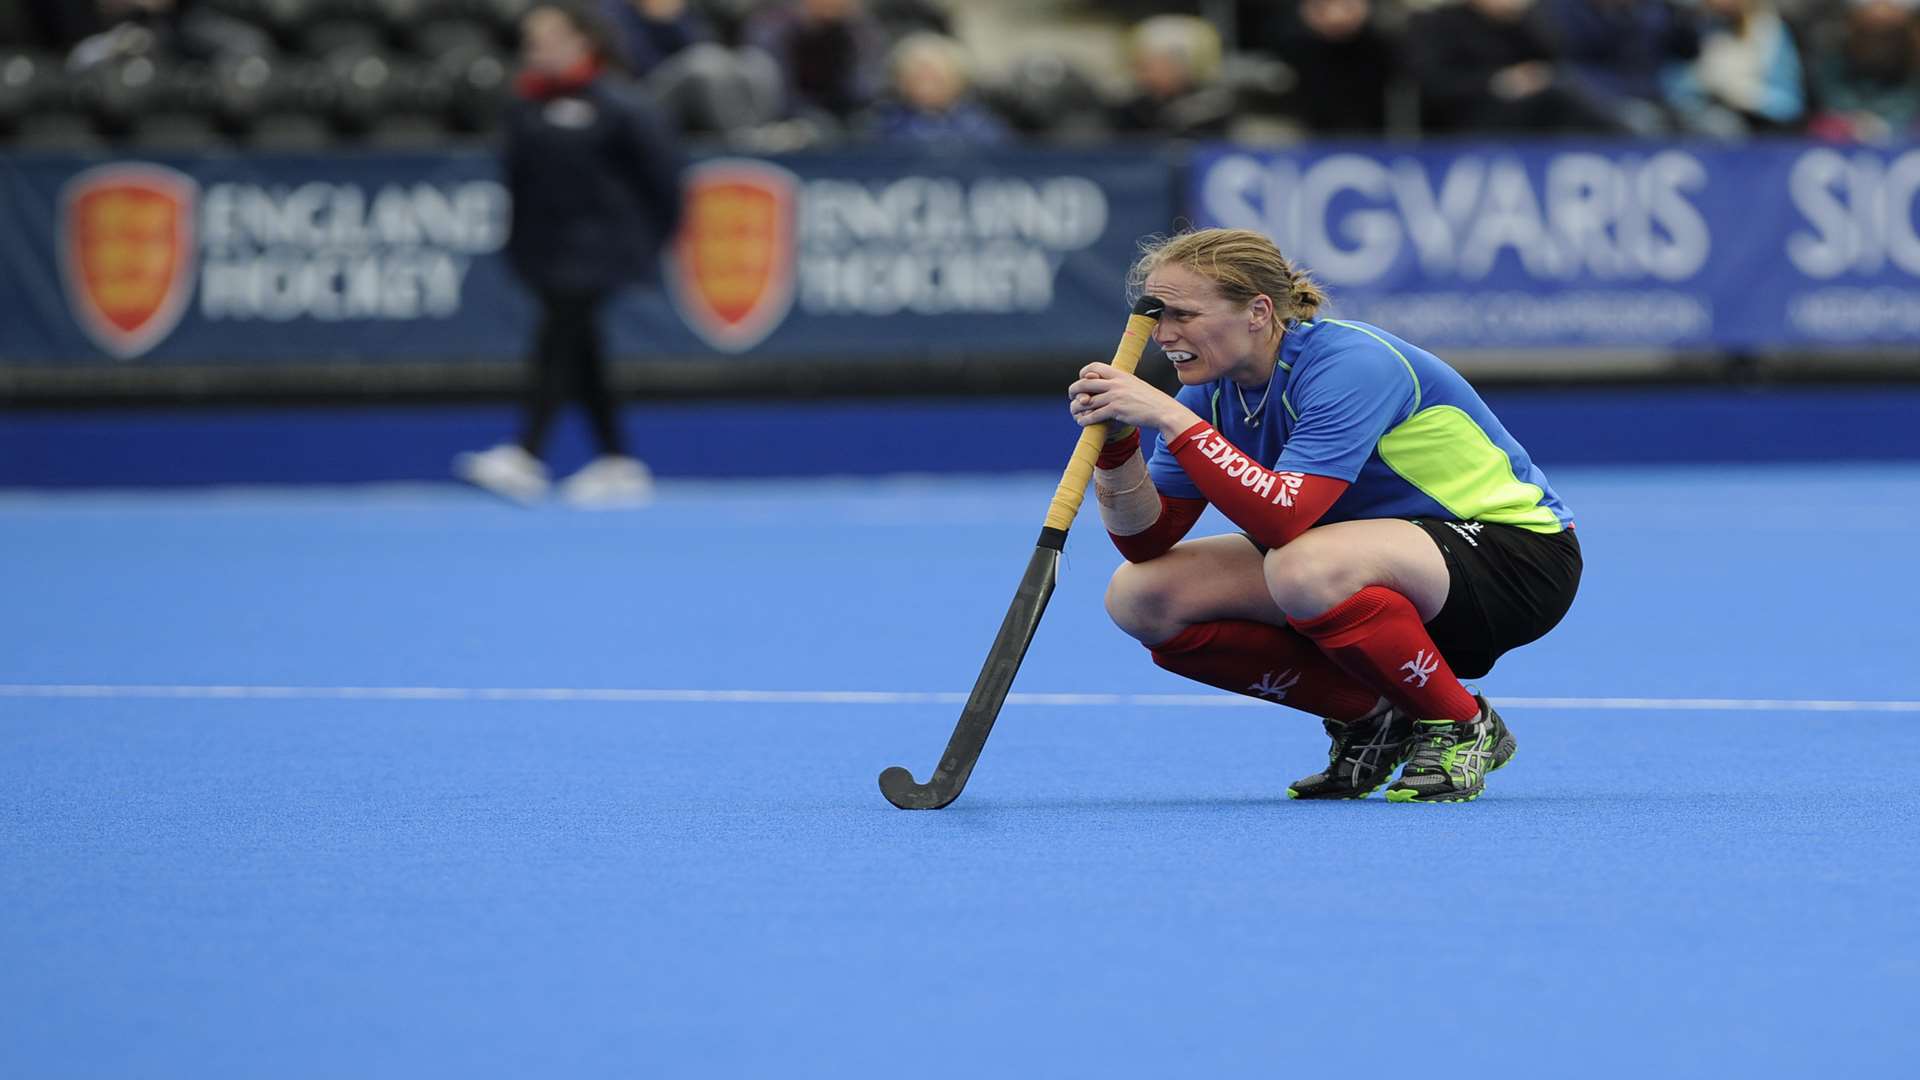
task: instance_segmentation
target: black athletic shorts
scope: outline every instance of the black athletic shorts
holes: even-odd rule
[[[1450,589],[1442,610],[1425,626],[1458,678],[1482,678],[1503,653],[1542,637],[1563,619],[1574,599],[1584,563],[1574,530],[1544,535],[1511,525],[1414,519],[1438,544],[1449,570]]]
[[[1582,573],[1582,554],[1573,529],[1547,535],[1502,524],[1413,519],[1439,546],[1449,572],[1449,594],[1441,611],[1425,627],[1459,679],[1484,677],[1503,653],[1542,637],[1563,618],[1571,606]],[[1248,536],[1257,548],[1268,550]]]

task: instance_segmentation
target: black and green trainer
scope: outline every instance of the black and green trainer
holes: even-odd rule
[[[1364,799],[1386,783],[1410,752],[1414,734],[1413,723],[1407,713],[1383,701],[1365,716],[1347,722],[1323,717],[1323,724],[1332,741],[1327,769],[1295,782],[1287,791],[1289,799]]]
[[[1400,779],[1387,789],[1386,798],[1391,802],[1461,802],[1473,800],[1483,792],[1486,775],[1508,764],[1517,749],[1516,741],[1497,712],[1483,698],[1475,694],[1481,713],[1471,721],[1416,720],[1412,749]]]

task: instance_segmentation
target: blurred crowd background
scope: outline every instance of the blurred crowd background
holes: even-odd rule
[[[1064,0],[589,0],[618,56],[690,138],[759,154],[860,144],[1083,144],[1139,135],[1274,144],[1328,136],[1404,137],[1503,132],[1734,138],[1795,132],[1827,140],[1877,142],[1911,138],[1920,122],[1920,0],[1225,0],[1194,3]],[[419,148],[487,138],[513,88],[517,26],[532,0],[0,0],[0,145],[37,150]]]
[[[1331,287],[1335,313],[1392,328],[1488,384],[1543,395],[1526,429],[1558,460],[1744,460],[1759,455],[1920,458],[1920,427],[1884,416],[1912,405],[1920,364],[1920,0],[573,0],[563,16],[535,0],[0,0],[0,263],[0,486],[437,478],[498,451],[539,482],[588,458],[562,402],[586,403],[598,461],[641,475],[626,445],[670,476],[1052,467],[1062,365],[1107,351],[1139,238],[1192,223],[1267,231]],[[552,15],[586,70],[541,65],[532,25]],[[1583,386],[1650,394],[1609,414]],[[204,406],[278,409],[220,417]]]

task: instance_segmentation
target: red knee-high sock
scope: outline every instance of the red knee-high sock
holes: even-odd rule
[[[1235,693],[1281,703],[1317,715],[1347,720],[1363,716],[1377,704],[1380,695],[1337,667],[1312,642],[1286,628],[1251,621],[1227,620],[1192,625],[1167,641],[1151,648],[1154,662],[1166,670]]]
[[[1400,593],[1380,586],[1369,586],[1314,619],[1288,621],[1293,628],[1312,640],[1334,663],[1354,677],[1423,719],[1465,721],[1478,715],[1478,705],[1441,656],[1411,602]]]

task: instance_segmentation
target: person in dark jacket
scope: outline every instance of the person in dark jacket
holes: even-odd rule
[[[1387,95],[1399,68],[1395,42],[1376,24],[1373,0],[1301,0],[1289,16],[1282,15],[1277,22],[1260,30],[1262,37],[1252,42],[1293,68],[1297,79],[1288,97],[1286,109],[1313,135],[1377,136],[1385,133],[1388,124]]]
[[[714,40],[714,31],[704,15],[685,0],[601,0],[602,16],[614,31],[626,67],[636,78],[644,78],[667,59],[693,45]]]
[[[1557,53],[1533,10],[1533,0],[1458,0],[1412,15],[1405,35],[1407,59],[1420,88],[1423,130],[1436,133],[1469,133],[1483,131],[1587,132],[1610,133],[1624,130],[1606,114],[1569,89],[1556,73]]]
[[[550,487],[541,454],[555,414],[571,392],[585,404],[600,456],[561,485],[561,496],[581,505],[621,505],[645,501],[652,481],[644,465],[626,452],[606,375],[599,318],[607,298],[623,284],[655,281],[660,255],[676,233],[681,213],[681,155],[658,112],[631,85],[608,73],[605,38],[587,17],[570,8],[547,3],[530,10],[521,25],[525,66],[505,122],[504,172],[514,211],[506,252],[515,271],[536,295],[541,308],[520,440],[457,459],[458,476],[517,501],[532,502],[545,497]]]
[[[1670,66],[1696,58],[1700,53],[1701,27],[1696,11],[1669,0],[1545,0],[1542,11],[1571,84],[1590,104],[1636,135],[1647,137],[1671,135],[1684,129],[1679,117],[1667,105],[1661,77]]]

